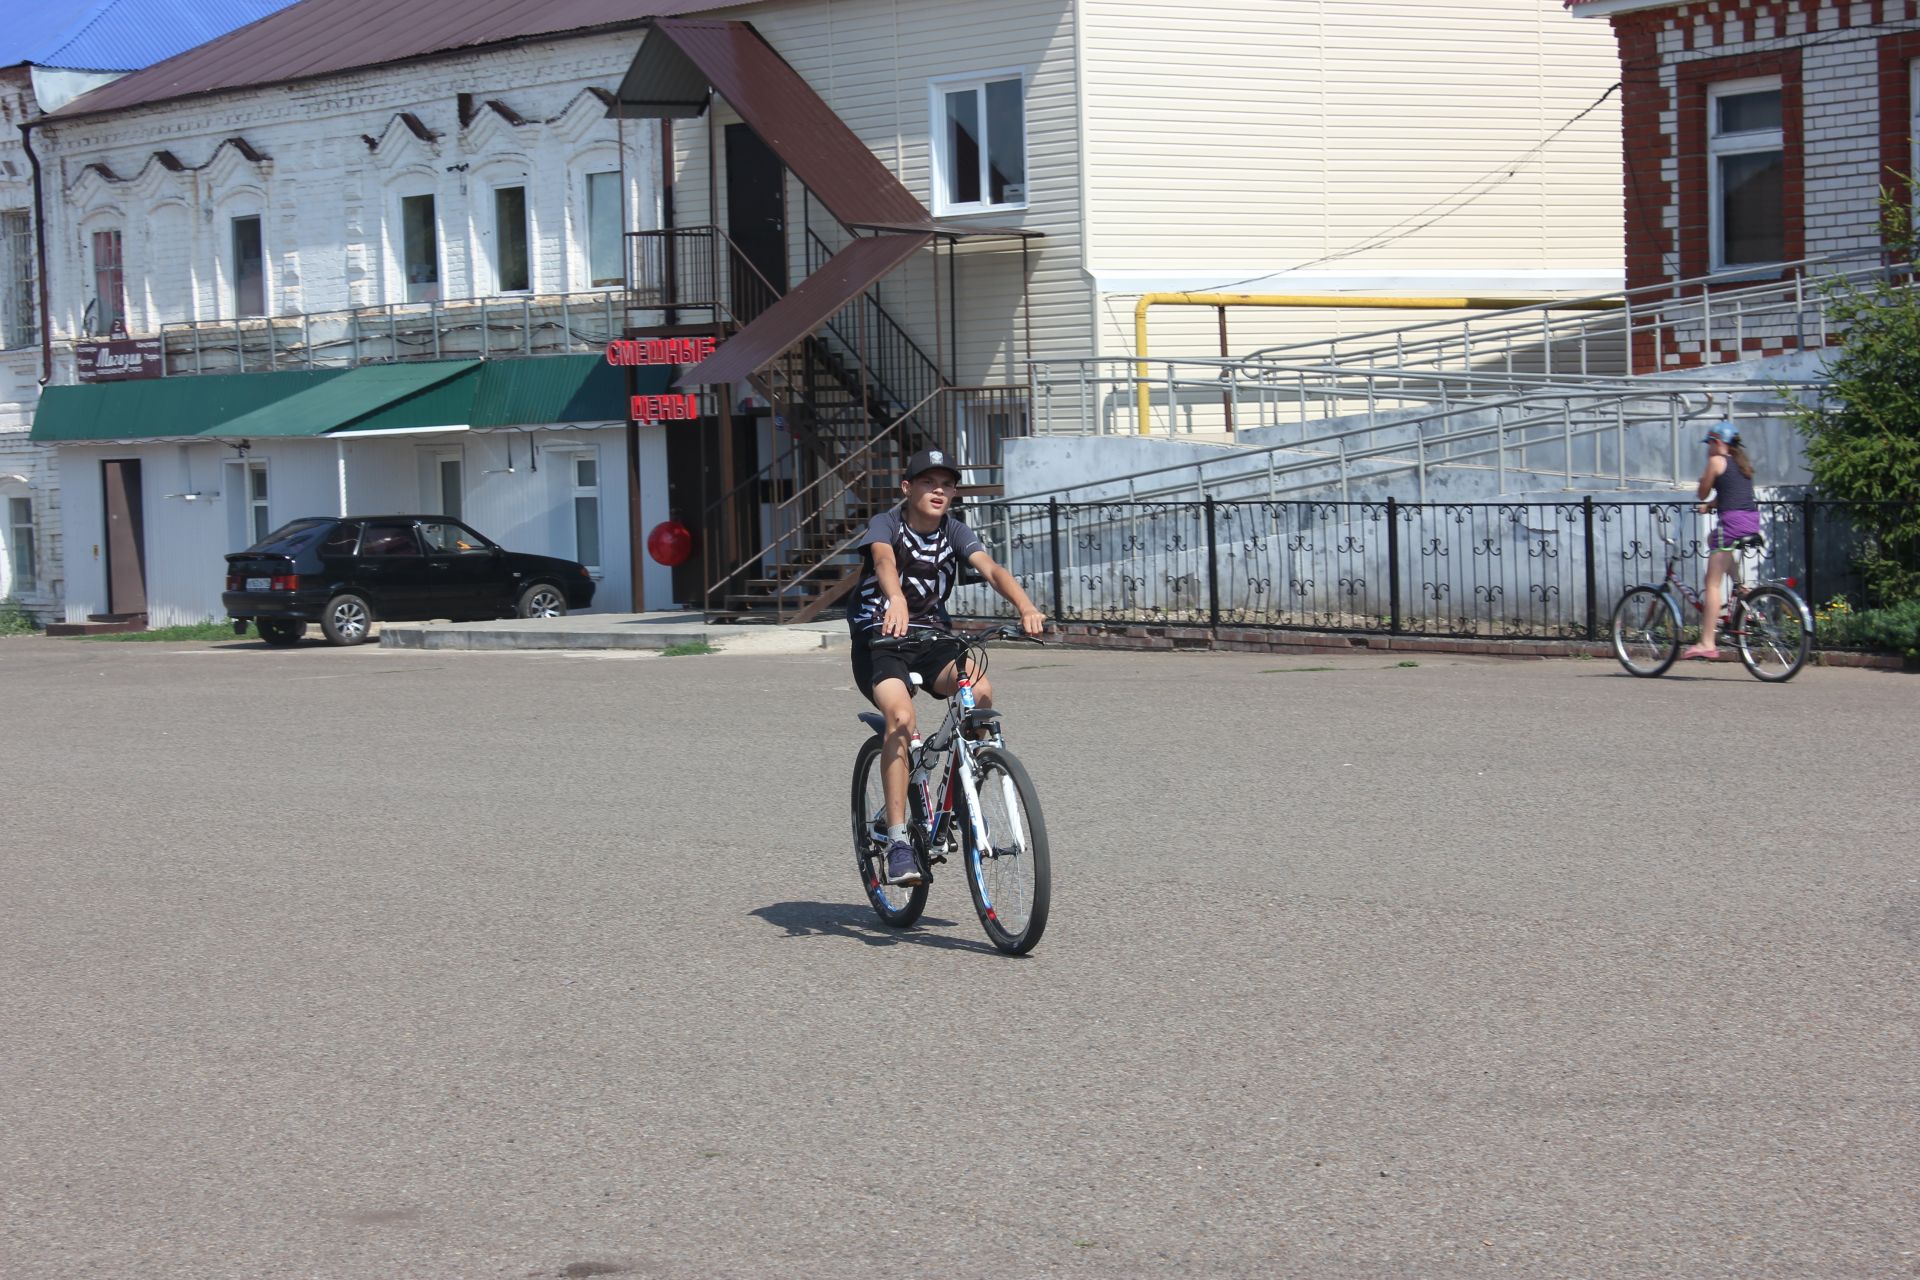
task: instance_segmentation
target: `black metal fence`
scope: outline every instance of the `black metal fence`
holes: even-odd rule
[[[1691,502],[1631,503],[1586,498],[1560,502],[1404,503],[1396,501],[995,503],[973,506],[964,516],[1044,611],[1061,621],[1282,628],[1516,639],[1602,639],[1617,597],[1630,585],[1663,579],[1669,546],[1682,580],[1700,585],[1713,518],[1696,514]],[[1746,580],[1785,579],[1815,608],[1838,595],[1858,597],[1859,583],[1850,566],[1859,544],[1854,504],[1809,500],[1761,503],[1766,548],[1745,561]],[[953,612],[974,617],[1007,616],[1007,604],[982,584],[957,589]]]

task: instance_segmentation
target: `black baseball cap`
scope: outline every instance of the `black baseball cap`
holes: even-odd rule
[[[930,471],[937,470],[945,471],[953,475],[957,481],[960,477],[960,472],[956,463],[944,451],[937,449],[919,451],[909,459],[906,466],[903,479],[910,481]]]

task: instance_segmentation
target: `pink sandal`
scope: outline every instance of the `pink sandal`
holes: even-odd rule
[[[1719,658],[1719,650],[1703,645],[1695,645],[1684,651],[1681,655],[1682,660],[1700,659],[1713,660]]]

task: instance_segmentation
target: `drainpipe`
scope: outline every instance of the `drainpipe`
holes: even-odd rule
[[[30,164],[32,178],[35,234],[35,249],[37,262],[42,358],[42,372],[38,382],[42,388],[50,382],[52,370],[52,341],[48,283],[46,237],[42,172],[39,160],[33,149],[30,132],[38,121],[30,121],[20,125],[24,148]]]

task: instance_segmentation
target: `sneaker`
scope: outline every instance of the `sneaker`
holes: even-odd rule
[[[893,841],[888,848],[886,858],[888,884],[898,886],[909,886],[921,884],[924,879],[911,845],[904,841]]]

